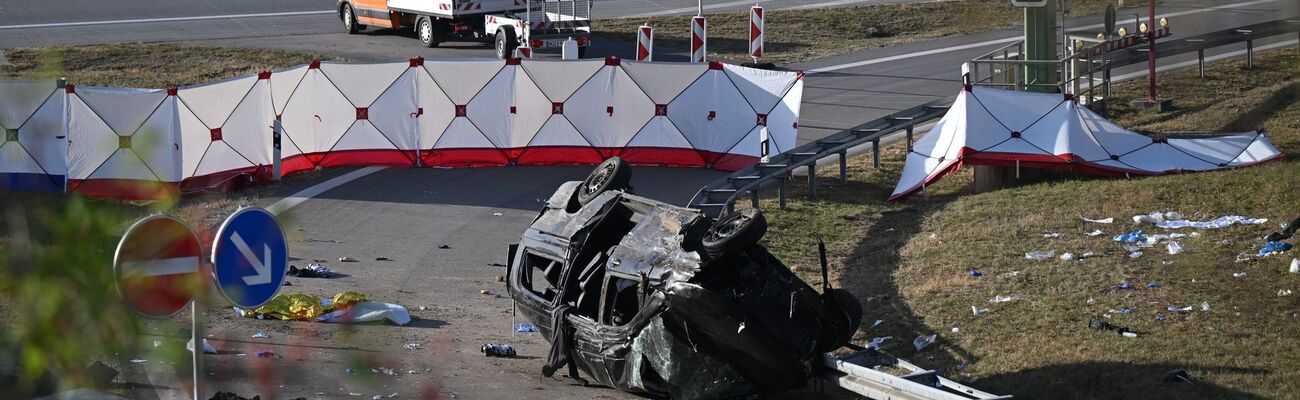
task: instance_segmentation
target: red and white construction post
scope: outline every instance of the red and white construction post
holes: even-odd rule
[[[707,42],[707,25],[705,17],[698,15],[692,18],[691,27],[690,61],[696,63],[703,63],[707,62],[706,52]]]
[[[760,6],[756,5],[751,8],[750,18],[749,41],[749,51],[754,63],[758,63],[763,55],[764,51],[764,9]]]
[[[638,29],[635,61],[646,62],[651,62],[653,53],[653,39],[654,35],[653,28],[647,25],[642,25]]]
[[[523,59],[532,59],[532,53],[533,49],[526,44],[522,44],[516,48],[516,57]]]

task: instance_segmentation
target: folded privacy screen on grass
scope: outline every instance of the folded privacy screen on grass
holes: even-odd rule
[[[282,122],[281,160],[284,174],[322,167],[380,165],[404,167],[591,164],[619,155],[631,164],[736,169],[755,163],[762,153],[761,131],[767,130],[770,152],[777,153],[795,146],[803,82],[801,73],[754,69],[718,63],[698,64],[624,62],[616,58],[573,61],[511,60],[427,61],[417,58],[405,62],[366,64],[320,62],[193,87],[161,89],[133,89],[63,86],[51,81],[0,81],[0,124],[6,131],[0,139],[0,190],[69,191],[98,197],[149,199],[185,192],[230,188],[232,184],[269,180],[274,157],[271,127],[276,119]]]
[[[1057,94],[1030,93],[974,87],[962,91],[944,117],[923,137],[915,142],[907,156],[903,172],[890,200],[904,199],[965,165],[985,165],[1074,171],[1098,175],[1127,177],[1203,171],[1246,166],[1282,157],[1262,131],[1225,135],[1169,135],[1149,136],[1129,131],[1081,106],[1068,97]]]

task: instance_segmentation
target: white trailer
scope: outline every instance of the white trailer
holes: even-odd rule
[[[583,57],[591,41],[590,15],[592,0],[338,0],[338,14],[348,33],[356,33],[368,27],[399,29],[411,29],[425,47],[435,47],[446,41],[470,41],[494,44],[498,58],[506,58],[512,56],[516,47],[523,45],[535,49],[559,48],[566,39],[573,39],[579,45],[579,57]]]

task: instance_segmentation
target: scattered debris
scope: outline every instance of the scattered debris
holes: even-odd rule
[[[253,338],[270,338],[269,334],[264,330],[261,330],[251,336]]]
[[[889,340],[893,338],[892,336],[886,336],[884,337],[875,337],[868,343],[867,347],[871,349],[878,350],[889,350],[895,348],[897,345],[893,343],[885,344],[885,341]]]
[[[1156,289],[1160,287],[1160,285],[1155,281],[1150,281],[1146,286],[1147,289]]]
[[[497,275],[495,278],[497,282],[505,282],[505,277],[502,275]]]
[[[1099,330],[1113,331],[1121,335],[1128,337],[1137,337],[1127,328],[1114,325],[1099,318],[1091,318],[1089,325],[1090,329]]]
[[[503,213],[497,212],[493,213],[494,216],[503,216]]]
[[[1131,314],[1135,312],[1135,310],[1131,308],[1125,307],[1124,308],[1116,309],[1111,309],[1107,312],[1114,314]]]
[[[918,336],[915,340],[914,338],[913,344],[917,351],[919,351],[928,346],[936,341],[937,335],[927,335]]]
[[[1092,219],[1084,217],[1082,219],[1087,222],[1103,224],[1110,224],[1114,222],[1114,218],[1110,217],[1102,219]]]
[[[392,261],[387,257],[377,257],[376,256],[375,261]]]
[[[1125,282],[1113,286],[1111,287],[1112,289],[1123,290],[1132,289],[1132,285],[1126,282]]]
[[[1241,278],[1245,276],[1247,274],[1244,272],[1235,272],[1231,274],[1235,278]]]
[[[1062,235],[1059,233],[1052,232],[1050,233],[1043,234],[1044,239],[1045,238],[1060,238]]]
[[[1020,300],[1020,298],[1016,296],[1010,295],[998,295],[987,301],[990,303],[999,303],[1010,302]]]
[[[1292,294],[1292,290],[1288,289],[1282,289],[1278,291],[1278,296],[1288,296]]]
[[[1201,305],[1201,310],[1204,311],[1210,311],[1211,307],[1208,301],[1203,301]]]
[[[398,325],[404,325],[410,322],[409,311],[401,305],[371,301],[363,294],[355,292],[341,292],[328,299],[297,293],[278,294],[267,303],[253,310],[234,308],[237,314],[244,317],[263,319],[298,320],[313,320],[319,322],[346,323],[356,323],[386,320]]]
[[[144,363],[148,361],[149,360],[141,359],[132,359],[128,361],[132,363]]]
[[[491,294],[489,290],[485,289],[481,289],[483,290],[480,290],[480,294],[484,295],[488,295]]]
[[[973,277],[981,277],[983,274],[981,272],[976,269],[972,269],[968,271],[969,275]]]
[[[288,275],[303,278],[333,278],[338,276],[338,274],[319,264],[313,263],[304,268],[298,268],[291,264],[288,270]]]
[[[1254,225],[1266,223],[1269,219],[1255,219],[1235,215],[1219,217],[1213,220],[1205,221],[1190,221],[1179,218],[1175,219],[1167,217],[1165,221],[1155,222],[1155,226],[1166,229],[1177,229],[1187,227],[1198,229],[1220,229],[1225,228],[1234,224],[1250,225]]]
[[[1139,230],[1115,236],[1113,239],[1114,241],[1124,243],[1133,243],[1144,242],[1146,241],[1146,237],[1141,230]]]
[[[1137,251],[1130,253],[1129,256],[1132,259],[1136,259],[1141,257],[1144,253],[1140,251]]]
[[[1091,252],[1086,252],[1077,257],[1080,259],[1088,258],[1096,256],[1095,255],[1095,253]]]
[[[1051,249],[1046,251],[1037,251],[1025,253],[1025,258],[1033,260],[1040,261],[1047,260],[1053,258],[1055,254]]]
[[[533,325],[529,323],[517,323],[514,327],[515,332],[526,333],[532,333],[539,332],[537,328]]]
[[[990,312],[990,309],[986,308],[978,308],[975,306],[971,306],[972,313],[976,316]]]
[[[951,330],[952,333],[959,333],[960,331],[961,330],[957,327],[953,327]]]
[[[1281,231],[1272,233],[1265,237],[1265,242],[1274,242],[1289,239],[1295,236],[1298,230],[1300,230],[1300,217],[1297,218],[1284,226]]]
[[[515,357],[516,353],[512,346],[504,344],[488,343],[481,346],[481,352],[488,357]]]
[[[279,358],[274,352],[270,351],[259,351],[255,353],[256,357],[261,358]]]
[[[439,249],[448,249],[452,248],[450,246],[446,244],[443,244],[438,246]]]
[[[1157,313],[1156,317],[1154,318],[1158,321],[1164,321],[1166,320],[1166,316],[1162,313]]]
[[[1195,380],[1190,373],[1183,369],[1175,369],[1165,373],[1163,380],[1167,383],[1195,383]]]
[[[1135,333],[1131,332],[1121,332],[1121,335],[1125,337],[1134,338],[1139,336]]]
[[[1179,243],[1175,241],[1170,241],[1167,245],[1167,250],[1170,255],[1176,255],[1181,253],[1185,251],[1185,248]]]
[[[1277,241],[1271,241],[1265,243],[1264,247],[1261,247],[1258,253],[1259,256],[1267,256],[1276,255],[1291,250],[1294,246],[1289,243]]]
[[[357,260],[351,257],[345,256],[341,257],[339,257],[338,260],[340,262],[356,262]]]
[[[1072,261],[1076,259],[1073,253],[1068,252],[1064,252],[1066,253],[1061,254],[1059,258],[1064,261]]]
[[[1290,273],[1300,273],[1300,258],[1293,258],[1292,262],[1290,263],[1289,270]]]
[[[1166,260],[1162,261],[1162,264],[1166,266],[1169,266],[1174,264],[1174,261],[1170,260]]]
[[[494,263],[490,263],[486,264],[489,266],[496,267],[506,267],[506,265],[505,264],[493,262]]]
[[[882,321],[884,320],[876,320],[871,326],[870,328],[874,328],[884,322]]]
[[[1092,237],[1100,236],[1105,234],[1103,231],[1099,230],[1095,230],[1093,231],[1088,233],[1085,235]]]
[[[204,338],[201,340],[203,348],[203,352],[206,354],[218,354],[214,347],[210,344],[206,338]],[[187,342],[186,347],[187,351],[194,352],[193,340],[192,339]]]

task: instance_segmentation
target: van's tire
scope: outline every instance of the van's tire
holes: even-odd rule
[[[438,47],[441,42],[445,40],[445,28],[431,18],[429,17],[420,17],[417,21],[415,28],[415,32],[417,37],[423,46],[429,48],[433,48]]]
[[[342,10],[340,14],[345,27],[345,31],[349,34],[355,34],[362,30],[362,26],[357,23],[356,16],[352,6],[348,3],[344,3]]]
[[[612,190],[626,190],[630,188],[631,171],[630,166],[619,157],[612,157],[597,165],[581,184],[577,191],[577,197],[580,205],[586,205],[604,192]]]
[[[729,214],[717,221],[708,231],[702,240],[702,245],[707,256],[711,258],[718,258],[730,253],[741,251],[755,244],[762,238],[766,231],[768,225],[760,210],[751,208]]]
[[[495,50],[499,59],[507,59],[512,57],[514,49],[518,47],[518,41],[512,29],[499,28],[496,33],[495,42]]]

